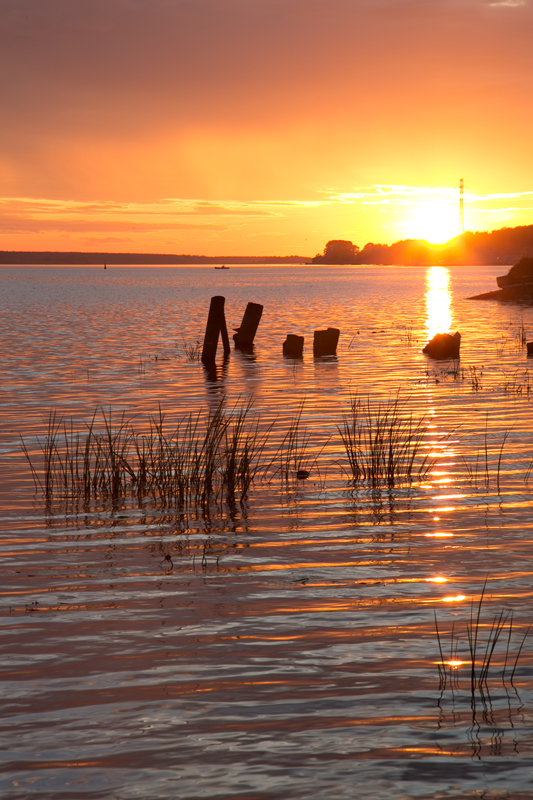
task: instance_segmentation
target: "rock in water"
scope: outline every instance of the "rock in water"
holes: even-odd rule
[[[452,335],[445,333],[436,334],[423,348],[422,352],[434,359],[457,359],[459,356],[461,337],[460,333],[458,332]]]

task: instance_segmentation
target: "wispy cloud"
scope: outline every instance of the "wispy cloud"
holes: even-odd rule
[[[494,7],[504,7],[513,8],[517,7],[526,6],[527,4],[526,0],[501,0],[489,3],[489,6]]]
[[[424,202],[456,203],[459,196],[459,187],[428,187],[397,185],[375,185],[350,192],[340,193],[330,193],[329,198],[330,202],[349,203],[363,203],[367,205],[379,205],[388,206],[392,205],[407,206]],[[533,196],[533,191],[483,194],[478,194],[465,190],[464,195],[464,202],[472,204],[476,203],[511,200]]]
[[[149,222],[95,219],[96,220],[74,220],[62,218],[48,219],[21,216],[13,216],[1,215],[0,220],[0,230],[3,234],[53,232],[60,233],[154,233],[160,231],[184,230],[211,231],[222,231],[227,228],[223,225],[186,223],[180,222],[168,222],[153,220]]]

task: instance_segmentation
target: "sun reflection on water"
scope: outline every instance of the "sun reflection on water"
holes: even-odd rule
[[[451,306],[451,296],[449,287],[450,277],[450,273],[449,269],[442,267],[430,267],[426,274],[426,310],[427,316],[426,325],[428,333],[428,340],[438,333],[449,333],[452,325]]]

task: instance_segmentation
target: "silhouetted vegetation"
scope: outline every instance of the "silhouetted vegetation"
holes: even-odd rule
[[[360,249],[350,241],[346,240],[331,240],[326,243],[323,255],[318,255],[313,259],[313,263],[320,263],[336,265],[347,265],[359,263],[356,259]]]
[[[348,240],[332,240],[327,243],[323,254],[319,254],[312,259],[312,264],[351,264],[423,266],[436,264],[451,265],[469,265],[514,264],[523,257],[533,256],[533,225],[528,225],[483,232],[466,232],[442,245],[431,244],[424,240],[414,239],[401,240],[390,245],[369,242],[361,249]]]
[[[355,396],[351,402],[350,410],[344,416],[343,423],[338,428],[347,455],[349,466],[348,472],[354,483],[361,481],[369,483],[372,487],[387,486],[391,488],[401,481],[408,482],[426,477],[433,467],[435,462],[425,445],[426,423],[424,418],[414,419],[412,414],[408,413],[404,403],[397,397],[388,401],[371,404],[369,398],[365,403]]]
[[[501,667],[499,678],[504,687],[506,682],[506,671],[510,673],[509,682],[513,686],[513,680],[525,642],[530,630],[530,624],[523,634],[522,627],[513,623],[513,610],[502,609],[488,622],[483,622],[481,616],[487,581],[485,581],[477,606],[471,600],[470,619],[465,623],[466,633],[466,644],[461,640],[455,620],[451,626],[449,643],[444,640],[444,630],[439,630],[436,613],[435,622],[438,645],[441,661],[438,665],[440,687],[443,691],[448,685],[452,688],[459,689],[459,667],[466,666],[465,671],[469,680],[472,711],[475,715],[476,691],[484,706],[490,702],[489,687],[489,678],[494,676]],[[511,647],[512,637],[516,630],[518,635],[517,652],[512,652]]]
[[[525,279],[533,280],[533,258],[529,257],[523,257],[509,270],[508,277],[510,283],[519,282]]]
[[[83,503],[88,507],[94,500],[123,502],[130,498],[142,505],[147,502],[164,506],[173,505],[181,509],[209,509],[213,504],[244,502],[257,479],[279,480],[285,488],[291,481],[305,480],[312,472],[320,478],[320,457],[330,438],[326,438],[317,450],[310,447],[310,435],[302,426],[303,403],[288,424],[276,419],[265,426],[253,411],[251,402],[227,410],[224,398],[214,410],[191,413],[174,424],[167,423],[160,407],[143,427],[123,412],[117,416],[98,407],[88,422],[78,425],[51,410],[45,435],[32,445],[23,441],[22,448],[29,463],[36,491],[47,500]],[[415,419],[398,396],[392,400],[374,403],[354,398],[338,429],[348,462],[342,467],[352,486],[369,487],[408,485],[425,478],[434,465],[424,419]]]

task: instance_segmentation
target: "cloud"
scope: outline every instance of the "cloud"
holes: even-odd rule
[[[227,228],[223,225],[184,223],[177,222],[171,223],[154,220],[150,223],[146,222],[123,221],[111,219],[107,220],[73,220],[61,218],[51,219],[38,219],[20,216],[1,216],[0,221],[0,230],[5,234],[26,232],[30,233],[51,232],[78,233],[120,233],[124,232],[139,233],[152,233],[162,231],[180,230],[213,231],[223,231]]]
[[[0,198],[0,208],[7,213],[17,213],[62,216],[105,214],[120,217],[150,216],[155,215],[161,217],[212,216],[279,216],[281,212],[274,206],[294,207],[294,203],[275,203],[255,201],[251,203],[234,202],[216,203],[202,200],[173,198],[160,200],[149,203],[123,203],[109,201],[104,203],[79,203],[75,201],[16,198]]]
[[[457,203],[459,196],[459,187],[433,187],[394,185],[376,185],[351,192],[335,193],[329,192],[329,201],[341,203],[364,203],[368,205],[387,206],[391,205],[408,206],[414,204],[435,202]],[[491,202],[497,200],[508,200],[533,196],[533,191],[498,193],[476,194],[465,190],[464,195],[464,203]]]

